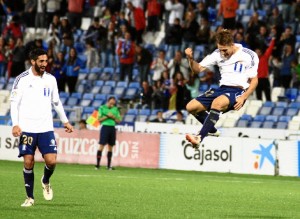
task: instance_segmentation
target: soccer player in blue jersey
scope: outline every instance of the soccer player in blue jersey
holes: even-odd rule
[[[189,102],[186,107],[187,111],[195,116],[203,125],[203,126],[198,135],[187,134],[186,139],[192,143],[193,147],[198,148],[200,144],[207,135],[216,133],[217,131],[214,126],[219,119],[220,112],[227,112],[231,110],[237,110],[241,109],[244,103],[253,92],[258,84],[257,71],[259,60],[255,52],[249,49],[245,48],[240,44],[235,44],[231,32],[225,29],[216,34],[217,49],[198,63],[193,60],[193,53],[192,49],[188,48],[185,51],[186,56],[189,60],[193,72],[201,72],[215,65],[219,67],[221,78],[219,83],[220,87],[217,89],[211,89]]]
[[[41,49],[33,49],[29,55],[31,66],[28,70],[22,73],[15,79],[11,94],[11,116],[13,125],[12,132],[13,136],[20,137],[19,148],[19,157],[23,156],[24,164],[23,173],[26,193],[27,197],[25,201],[21,206],[24,207],[29,207],[34,205],[34,196],[33,192],[34,188],[34,158],[36,147],[40,151],[45,161],[44,174],[41,180],[45,200],[52,200],[53,196],[53,192],[49,180],[55,169],[57,153],[57,147],[54,134],[52,111],[52,106],[54,107],[64,125],[66,132],[70,133],[73,131],[73,127],[69,122],[66,116],[61,102],[59,96],[56,79],[49,73],[45,71],[48,61],[47,52]]]

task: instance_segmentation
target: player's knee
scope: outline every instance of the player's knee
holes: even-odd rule
[[[25,160],[24,163],[24,167],[27,169],[33,169],[34,165],[34,161],[32,160]]]

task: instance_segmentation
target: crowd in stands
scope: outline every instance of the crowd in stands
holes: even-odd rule
[[[39,47],[47,49],[49,58],[47,71],[53,74],[57,80],[59,91],[72,93],[77,92],[78,78],[83,69],[88,69],[87,74],[94,68],[103,69],[111,66],[118,75],[117,81],[139,81],[141,90],[138,98],[144,107],[166,110],[184,110],[187,102],[209,87],[217,85],[219,77],[218,69],[213,69],[209,72],[194,74],[190,71],[188,62],[184,55],[184,48],[193,47],[195,59],[199,61],[215,49],[215,33],[225,28],[231,30],[236,42],[257,52],[260,58],[260,64],[258,72],[259,82],[257,89],[257,99],[263,99],[263,91],[267,100],[271,100],[270,94],[274,87],[293,88],[300,89],[300,61],[298,51],[300,44],[300,32],[299,28],[300,12],[300,0],[215,0],[211,1],[191,0],[58,0],[0,0],[1,27],[0,50],[0,77],[4,77],[8,80],[24,71],[28,65],[28,52],[33,48]],[[160,45],[146,43],[144,38],[148,32],[155,34],[160,31],[164,33],[164,37]],[[27,31],[31,28],[37,28],[47,29],[46,37],[40,39],[38,31],[33,39],[26,39]],[[90,18],[92,22],[86,30],[81,29],[84,18]]]

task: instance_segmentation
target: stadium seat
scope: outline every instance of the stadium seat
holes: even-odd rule
[[[71,93],[70,97],[74,97],[78,99],[81,99],[82,97],[82,93],[76,92],[72,93]]]
[[[90,69],[90,73],[95,73],[99,75],[102,71],[102,68],[98,67],[94,67]]]
[[[138,109],[133,109],[131,108],[127,110],[126,114],[129,115],[138,115],[139,114]]]
[[[265,117],[265,121],[270,121],[277,122],[278,120],[278,116],[274,115],[268,115]]]
[[[256,114],[257,116],[257,114],[261,107],[257,105],[254,105],[250,104],[247,106],[245,106],[241,109],[245,108],[244,113],[247,114],[251,115],[253,118]]]
[[[106,73],[110,73],[112,75],[115,71],[113,67],[107,67],[103,68],[103,71],[101,72]]]
[[[99,77],[100,80],[105,80],[103,81],[111,80],[113,75],[112,73],[106,72],[102,72]]]
[[[263,121],[252,121],[249,126],[251,128],[258,128],[262,127]]]
[[[122,87],[126,87],[124,88],[128,87],[128,82],[126,81],[118,81],[116,86]]]
[[[123,118],[123,122],[127,123],[131,123],[135,122],[136,116],[137,115],[129,114],[125,114]]]
[[[95,95],[95,100],[101,100],[106,101],[107,99],[107,94],[104,94],[100,93]]]
[[[130,82],[128,86],[128,88],[135,88],[140,89],[141,87],[139,82]]]
[[[126,88],[122,86],[122,87],[119,86],[118,88],[118,86],[114,89],[113,94],[113,95],[117,97],[117,99],[123,98],[124,94],[125,94]]]
[[[290,116],[294,116],[298,114],[299,110],[298,108],[288,107],[285,112],[285,115]]]
[[[111,94],[113,93],[113,87],[109,85],[103,85],[101,89],[101,93],[104,94],[108,94],[106,95]]]
[[[99,86],[95,86],[91,88],[90,92],[94,94],[99,94],[101,90],[101,87]]]
[[[124,96],[123,99],[131,100],[136,98],[138,97],[138,93],[139,89],[135,87],[131,87],[127,88]]]
[[[85,107],[84,106],[82,113],[89,113],[89,114],[93,113],[93,112],[95,109],[95,107],[89,106]]]
[[[69,97],[66,103],[67,106],[74,106],[78,105],[78,103],[80,99],[81,98],[73,97]]]
[[[286,89],[285,93],[285,97],[290,101],[293,101],[297,98],[298,94],[298,89],[296,88],[290,88]]]
[[[271,113],[273,115],[278,115],[276,116],[284,115],[285,109],[285,107],[274,107]]]
[[[93,100],[87,99],[81,99],[79,105],[79,106],[86,107],[91,105],[92,101]]]
[[[274,128],[276,122],[272,121],[267,121],[267,120],[263,122],[262,127],[263,128],[267,128],[271,129]]]
[[[109,85],[113,87],[116,87],[116,81],[110,80],[107,81],[106,82],[105,80],[104,85]]]
[[[94,98],[94,94],[92,93],[84,93],[82,97],[82,99],[93,100]]]
[[[286,129],[288,126],[288,122],[282,121],[278,121],[276,127],[278,129]]]
[[[139,111],[139,115],[144,115],[149,116],[151,114],[151,110],[149,109],[140,109]]]
[[[288,103],[287,102],[277,101],[279,102],[275,102],[275,106],[278,107],[287,107],[288,105]]]
[[[259,114],[262,115],[270,115],[272,111],[273,107],[269,106],[262,106],[259,111]]]
[[[270,101],[266,101],[264,102],[263,102],[262,106],[271,107],[275,107],[275,102]]]
[[[98,79],[98,75],[100,74],[96,73],[89,73],[87,77],[88,80],[94,81]]]
[[[105,102],[105,100],[97,99],[93,100],[93,101],[91,105],[92,107],[97,108],[104,104]]]
[[[201,60],[204,56],[205,46],[203,45],[197,45],[194,50],[194,54],[195,60]]]

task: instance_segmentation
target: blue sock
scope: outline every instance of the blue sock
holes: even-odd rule
[[[208,115],[209,115],[207,111],[204,111],[200,112],[193,116],[202,124],[204,124],[205,121]],[[217,132],[217,129],[213,126],[211,130],[209,130],[210,133],[214,133]]]
[[[23,172],[25,187],[26,193],[28,198],[29,197],[31,198],[34,199],[33,193],[34,187],[34,174],[33,169],[26,169],[24,166]]]
[[[219,119],[220,113],[220,111],[213,109],[211,109],[209,114],[205,121],[201,130],[200,131],[199,135],[201,135],[201,141],[203,140],[214,126]]]
[[[49,180],[54,171],[55,168],[49,168],[46,164],[44,168],[44,173],[43,182],[44,184],[48,184],[49,182]]]

